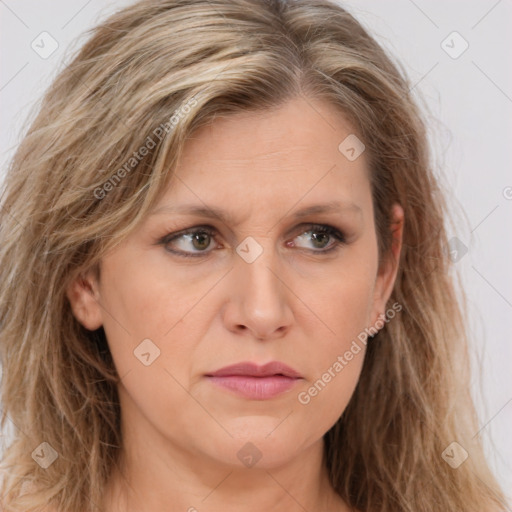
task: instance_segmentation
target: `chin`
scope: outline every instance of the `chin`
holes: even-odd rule
[[[290,461],[310,445],[303,429],[295,428],[293,432],[284,425],[286,421],[278,420],[273,417],[245,417],[229,423],[223,423],[226,429],[233,437],[226,435],[221,439],[217,438],[215,445],[217,449],[213,455],[217,459],[221,458],[223,463],[239,468],[245,466],[249,468],[266,469],[274,469]]]

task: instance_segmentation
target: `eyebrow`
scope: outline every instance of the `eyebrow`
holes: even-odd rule
[[[227,224],[232,217],[230,213],[219,208],[196,205],[174,205],[166,204],[155,209],[150,215],[151,216],[162,214],[194,215],[207,218],[213,218]],[[314,205],[303,208],[293,213],[293,218],[302,218],[313,214],[350,212],[362,214],[362,208],[354,202],[346,201],[332,201],[327,203]]]

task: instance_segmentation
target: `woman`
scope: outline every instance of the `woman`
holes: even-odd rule
[[[3,511],[261,510],[398,511],[496,511],[505,508],[504,497],[484,459],[470,393],[462,306],[457,303],[444,225],[448,210],[430,167],[425,128],[406,79],[367,32],[341,7],[327,1],[202,0],[138,2],[104,21],[48,91],[39,114],[11,163],[2,200],[0,258],[3,425],[12,420],[17,434],[4,455],[2,494]]]

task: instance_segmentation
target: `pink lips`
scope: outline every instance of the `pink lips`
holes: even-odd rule
[[[221,369],[205,376],[213,383],[232,391],[249,399],[258,400],[263,400],[272,398],[292,388],[301,377],[298,372],[283,363],[277,362],[271,362],[262,366],[257,365],[249,362],[242,362]]]

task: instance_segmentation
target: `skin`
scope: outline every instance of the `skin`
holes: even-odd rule
[[[102,260],[100,281],[89,271],[69,287],[68,296],[77,319],[88,329],[104,328],[119,376],[124,446],[120,472],[113,473],[105,497],[104,509],[110,512],[169,510],[197,511],[351,510],[330,487],[323,457],[323,437],[344,411],[358,382],[365,352],[364,347],[306,406],[299,402],[298,394],[309,389],[348,349],[361,331],[373,325],[384,312],[395,280],[403,230],[403,210],[396,204],[393,210],[393,256],[379,268],[371,193],[365,152],[351,163],[337,147],[354,130],[329,104],[297,97],[281,107],[261,113],[244,113],[218,119],[200,129],[188,140],[174,178],[158,206],[190,204],[226,210],[231,217],[224,222],[202,216],[174,214],[164,209],[146,218],[139,228]],[[269,400],[250,400],[213,385],[204,374],[243,360],[261,364],[279,360],[296,369],[302,376],[293,389]],[[184,236],[165,246],[156,242],[167,234],[208,224],[217,234],[198,243]],[[334,226],[345,234],[347,243],[328,253],[320,252],[337,242],[331,235],[315,245],[309,223]],[[294,213],[306,207],[341,200],[355,203],[361,210],[343,210],[294,218]],[[160,355],[147,367],[134,356],[134,349],[147,337],[160,349]],[[253,263],[247,263],[235,250],[250,235],[264,251]],[[236,455],[248,441],[255,445],[262,458],[252,467],[244,466]],[[204,253],[199,257],[186,258],[170,253],[167,249]]]

